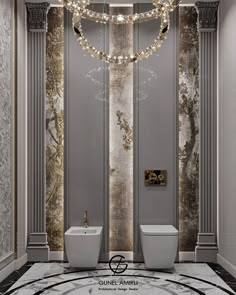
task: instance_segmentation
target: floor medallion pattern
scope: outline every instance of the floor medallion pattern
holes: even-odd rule
[[[37,263],[32,266],[11,288],[5,295],[15,294],[20,295],[22,294],[27,295],[51,294],[81,295],[90,294],[95,295],[105,294],[109,295],[118,294],[155,295],[159,294],[162,295],[168,294],[173,295],[179,294],[190,295],[198,294],[203,295],[211,295],[215,294],[220,295],[227,294],[231,295],[236,294],[207,264],[176,264],[174,268],[168,271],[160,271],[146,270],[143,264],[129,264],[127,269],[123,273],[115,274],[110,269],[108,264],[99,264],[96,270],[85,270],[71,269],[68,264],[50,263]]]

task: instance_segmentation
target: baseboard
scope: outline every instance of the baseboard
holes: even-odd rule
[[[1,256],[0,261],[0,270],[2,270],[3,269],[13,261],[14,261],[15,257],[15,253],[12,251],[8,253],[3,256]]]
[[[64,261],[64,252],[62,251],[50,251],[49,254],[49,261]]]
[[[142,253],[135,253],[134,251],[133,260],[135,263],[144,263],[144,258]]]
[[[27,263],[27,254],[25,254],[19,258],[14,260],[3,268],[0,272],[0,282],[1,282],[6,278],[13,272],[16,270],[20,269],[23,265]]]
[[[235,279],[236,277],[236,266],[235,266],[232,264],[221,255],[218,252],[217,257],[217,263],[219,264],[233,276],[234,276]]]
[[[16,268],[15,261],[14,261],[10,263],[6,266],[0,271],[0,282],[1,282],[6,278],[13,272],[17,269]]]
[[[107,253],[101,253],[99,257],[99,263],[105,263],[109,262],[109,254]]]
[[[109,252],[109,259],[110,259],[114,256],[119,255],[124,256],[125,260],[128,261],[133,261],[133,252],[131,251],[113,251]]]
[[[22,266],[26,264],[28,260],[28,256],[26,252],[24,255],[20,257],[15,260],[16,266],[16,270],[20,269]]]
[[[192,252],[179,252],[179,259],[180,263],[182,261],[193,261],[191,262],[195,261],[195,253],[194,251]]]

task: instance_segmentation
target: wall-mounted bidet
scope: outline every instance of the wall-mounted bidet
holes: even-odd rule
[[[172,268],[174,265],[178,244],[178,230],[171,225],[140,225],[141,239],[142,248],[144,257],[145,267],[152,269],[157,269]]]
[[[65,246],[68,259],[71,267],[88,268],[95,268],[98,262],[101,247],[102,237],[102,230],[103,230],[102,226],[94,227],[96,226],[82,227],[72,226],[66,231],[65,236]]]

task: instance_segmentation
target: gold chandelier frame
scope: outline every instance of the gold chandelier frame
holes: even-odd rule
[[[93,57],[107,63],[120,64],[126,64],[139,61],[145,58],[147,58],[159,49],[162,45],[167,36],[170,26],[170,14],[179,4],[180,0],[153,0],[152,5],[153,3],[154,9],[141,13],[136,13],[132,15],[125,15],[121,14],[115,15],[111,15],[104,13],[95,12],[87,8],[90,3],[90,0],[66,0],[63,5],[73,14],[72,25],[73,29],[78,41],[83,49]],[[131,54],[132,55],[121,55],[117,56],[108,54],[93,47],[84,35],[81,22],[83,18],[102,24],[112,23],[118,25],[132,24],[144,22],[160,18],[161,21],[159,33],[151,45],[146,47],[143,51]]]

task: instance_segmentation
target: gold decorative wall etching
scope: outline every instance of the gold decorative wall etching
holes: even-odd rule
[[[46,204],[46,221],[48,237],[48,241],[51,251],[62,251],[64,248],[64,169],[64,88],[64,66],[63,62],[64,58],[64,15],[63,8],[53,7],[49,9],[48,18],[48,27],[46,49],[46,66],[47,72],[46,91],[47,95],[46,106],[46,189],[47,193]]]
[[[117,125],[121,128],[119,129],[124,131],[123,137],[122,135],[123,141],[124,142],[123,145],[124,149],[127,150],[127,151],[132,149],[133,143],[133,127],[129,125],[128,121],[125,117],[124,119],[124,113],[120,111],[117,111],[116,113],[118,120]]]

